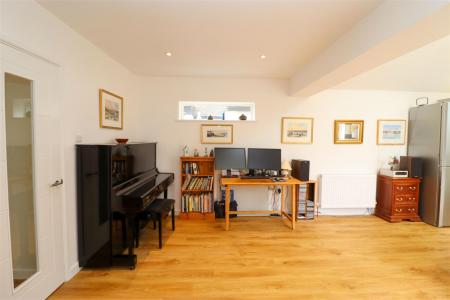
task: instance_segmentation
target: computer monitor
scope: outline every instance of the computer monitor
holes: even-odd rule
[[[240,169],[246,169],[246,161],[245,148],[214,148],[215,160],[215,169],[219,170]]]
[[[277,170],[277,171],[281,169],[281,149],[272,149],[252,148],[248,148],[248,169],[258,169],[273,170]]]

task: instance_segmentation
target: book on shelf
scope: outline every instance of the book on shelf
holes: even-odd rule
[[[184,163],[183,164],[183,174],[192,174],[196,175],[200,174],[200,172],[198,164],[195,162],[186,162]]]
[[[199,212],[203,213],[212,212],[213,208],[213,198],[212,193],[203,193],[199,194],[184,194],[182,197],[182,212]]]
[[[305,199],[299,199],[297,207],[297,219],[314,219],[314,201],[309,200]]]
[[[213,178],[212,176],[202,177],[192,177],[188,175],[183,183],[182,188],[183,191],[196,190],[212,190],[213,188]]]

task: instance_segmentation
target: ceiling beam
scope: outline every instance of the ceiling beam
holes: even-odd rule
[[[404,54],[450,34],[450,6],[449,1],[385,1],[376,8],[349,31],[309,63],[302,67],[290,80],[289,91],[291,95],[310,96],[323,90],[331,88],[351,78]]]

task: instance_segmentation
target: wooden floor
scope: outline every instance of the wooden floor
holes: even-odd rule
[[[142,233],[142,245],[138,250],[138,265],[135,271],[114,269],[82,271],[56,291],[49,299],[299,299],[450,299],[450,228],[439,229],[423,223],[402,223],[392,224],[375,217],[321,217],[317,220],[299,222],[295,231],[282,224],[277,217],[241,217],[232,220],[230,232],[223,231],[223,221],[208,223],[200,221],[177,221],[177,230],[173,233],[166,231],[165,244],[162,250],[157,249],[157,235],[149,226]]]

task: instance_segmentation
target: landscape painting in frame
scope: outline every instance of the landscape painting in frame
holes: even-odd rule
[[[201,124],[201,144],[233,144],[233,125],[219,125]]]
[[[281,142],[285,144],[311,144],[313,141],[313,118],[293,117],[282,117],[282,128],[281,133],[282,135]]]
[[[377,125],[377,145],[404,145],[406,141],[406,120],[378,120]]]
[[[363,142],[364,124],[364,120],[335,120],[334,129],[334,144],[362,144]]]
[[[99,92],[100,119],[100,127],[105,128],[119,129],[123,129],[123,98],[117,95],[102,89],[100,89]]]

